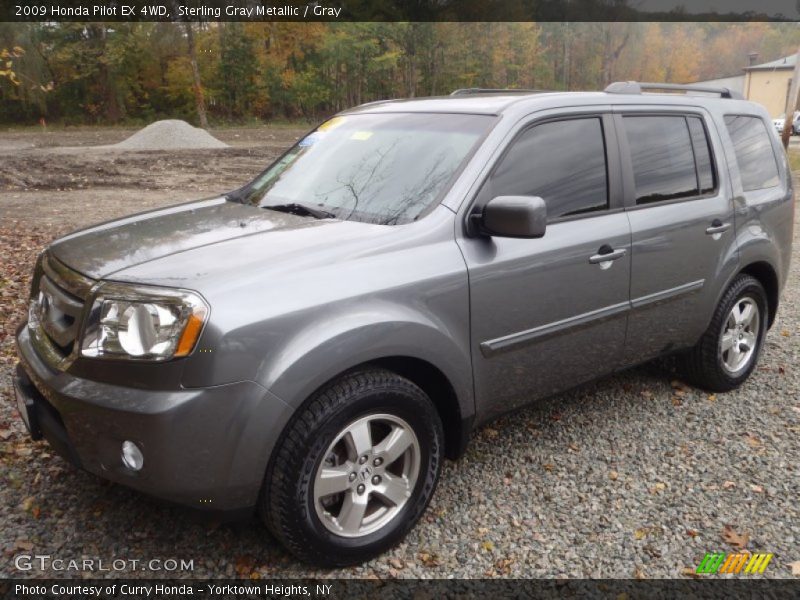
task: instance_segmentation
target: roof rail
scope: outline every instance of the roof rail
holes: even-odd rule
[[[722,87],[688,84],[656,83],[650,83],[631,81],[617,82],[612,83],[605,88],[605,92],[617,94],[642,94],[643,90],[679,91],[686,92],[695,92],[717,94],[722,98],[735,99],[743,99],[741,93],[726,87]]]
[[[476,94],[496,94],[519,93],[541,93],[546,90],[528,89],[510,89],[488,88],[479,88],[467,88],[457,89],[450,94],[450,96],[454,96]]]

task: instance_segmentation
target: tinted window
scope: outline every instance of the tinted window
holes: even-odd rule
[[[716,187],[714,166],[712,162],[710,144],[703,124],[701,119],[697,117],[688,117],[687,120],[694,150],[699,189],[701,194],[712,192]]]
[[[633,166],[636,198],[636,203],[641,204],[694,196],[698,194],[698,188],[694,154],[686,120],[683,116],[625,116],[624,121]]]
[[[777,164],[769,135],[762,120],[756,117],[730,115],[725,117],[725,122],[734,146],[734,150],[739,168],[744,191],[749,191],[777,186],[779,182],[779,177]]]
[[[337,116],[323,124],[299,142],[245,189],[239,200],[261,207],[299,203],[331,212],[336,218],[391,225],[412,222],[435,204],[471,151],[494,123],[494,118],[481,115],[459,114],[388,113]]]
[[[490,180],[489,193],[492,197],[504,195],[526,195],[542,197],[546,203],[549,219],[604,209],[608,206],[606,159],[602,126],[600,118],[583,118],[540,124],[525,132],[514,142]]]

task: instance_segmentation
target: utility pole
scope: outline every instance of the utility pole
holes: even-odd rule
[[[795,66],[786,103],[784,128],[782,132],[782,141],[784,148],[788,150],[789,143],[792,131],[794,117],[794,113],[798,105],[798,96],[800,93],[800,47],[796,56]]]

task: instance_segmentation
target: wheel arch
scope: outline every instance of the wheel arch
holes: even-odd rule
[[[452,384],[444,373],[434,365],[424,360],[408,356],[390,356],[374,360],[359,366],[362,368],[374,366],[388,370],[408,379],[423,390],[433,403],[441,419],[445,435],[445,455],[449,458],[455,460],[463,454],[469,440],[473,420],[472,416],[463,416],[458,396]]]
[[[741,269],[738,274],[746,274],[751,276],[758,280],[764,288],[767,295],[769,313],[768,316],[768,327],[771,327],[775,319],[779,303],[779,282],[777,274],[775,270],[769,262],[763,261],[757,261],[748,264]]]

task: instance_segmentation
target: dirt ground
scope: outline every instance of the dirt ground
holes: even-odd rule
[[[156,207],[210,196],[234,189],[247,182],[307,130],[303,128],[231,128],[212,131],[215,136],[232,147],[226,149],[136,152],[111,150],[107,146],[119,142],[134,133],[136,129],[84,129],[48,131],[31,130],[0,133],[0,227],[10,223],[44,225],[57,228],[54,233]]]

